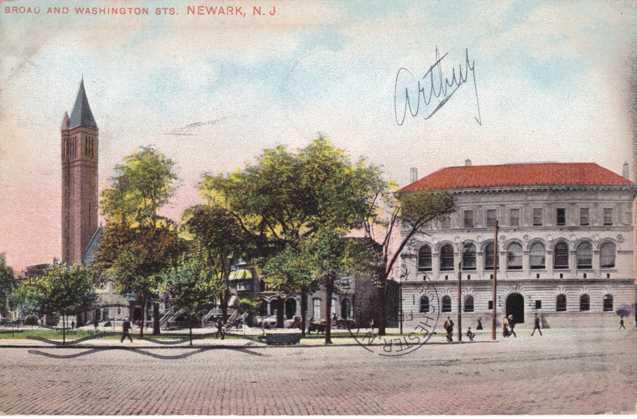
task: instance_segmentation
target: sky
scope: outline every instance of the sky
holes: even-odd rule
[[[419,176],[472,159],[473,165],[545,161],[592,161],[619,173],[625,160],[633,164],[633,138],[637,138],[631,73],[637,72],[637,7],[631,2],[570,1],[556,2],[510,1],[471,2],[407,1],[187,1],[89,0],[81,1],[0,0],[0,251],[17,271],[30,264],[48,262],[61,255],[61,203],[60,126],[65,110],[70,112],[82,77],[99,132],[99,188],[108,187],[114,166],[141,145],[154,145],[177,162],[179,189],[164,213],[178,219],[183,209],[199,201],[195,187],[203,172],[222,173],[240,168],[266,148],[280,144],[301,148],[322,133],[355,158],[362,156],[383,167],[386,176],[404,186],[409,180],[409,168],[417,167]],[[405,109],[405,88],[415,109],[419,77],[424,92],[430,92],[428,69],[444,56],[430,74],[451,77],[461,69],[467,79],[447,98],[426,97],[416,115],[397,124],[396,114]],[[76,15],[76,7],[147,7],[150,15]],[[188,15],[188,6],[241,6],[246,15]],[[275,15],[253,16],[253,6],[276,10]],[[48,6],[69,7],[69,14],[47,14]],[[174,7],[176,15],[155,15],[155,7]]]

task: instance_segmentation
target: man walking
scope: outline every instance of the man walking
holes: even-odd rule
[[[515,326],[515,322],[512,314],[508,315],[509,325],[510,332],[513,336],[517,338],[517,333],[516,335],[514,328]]]
[[[539,332],[540,336],[542,336],[542,333],[540,325],[540,319],[537,313],[535,313],[534,324],[534,326],[531,336],[533,336],[536,330]]]
[[[130,335],[131,324],[129,320],[127,318],[123,323],[122,327],[123,333],[122,331],[122,336],[120,342],[122,344],[124,340],[127,336],[131,343],[133,342],[132,338]]]
[[[623,316],[620,316],[620,324],[619,329],[626,329],[624,322]]]
[[[216,321],[217,332],[216,333],[216,338],[221,338],[221,340],[224,340],[225,336],[225,333],[223,324],[222,317],[218,317]]]

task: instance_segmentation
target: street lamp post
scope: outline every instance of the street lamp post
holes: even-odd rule
[[[462,340],[462,286],[461,282],[462,272],[462,260],[458,264],[458,312],[457,316],[458,324],[458,341],[461,342]]]

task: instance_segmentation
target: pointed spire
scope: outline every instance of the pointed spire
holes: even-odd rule
[[[85,127],[98,129],[92,113],[90,107],[86,94],[83,81],[83,74],[82,78],[73,109],[71,113],[69,124],[69,129],[77,127]]]
[[[65,112],[61,126],[61,130],[65,130],[69,128],[69,119],[68,112]]]

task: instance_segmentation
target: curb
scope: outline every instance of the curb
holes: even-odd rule
[[[361,345],[357,343],[348,343],[346,344],[331,344],[309,345],[305,344],[289,345],[199,345],[194,345],[178,346],[174,345],[154,346],[131,346],[115,345],[111,346],[91,345],[0,345],[0,349],[4,348],[11,349],[91,349],[114,350],[154,349],[251,349],[268,349],[291,348],[327,348],[356,347],[365,346],[382,347],[386,345],[378,344]],[[453,343],[439,342],[428,342],[423,345],[455,345],[489,343],[499,343],[499,341],[494,341],[452,342]]]

